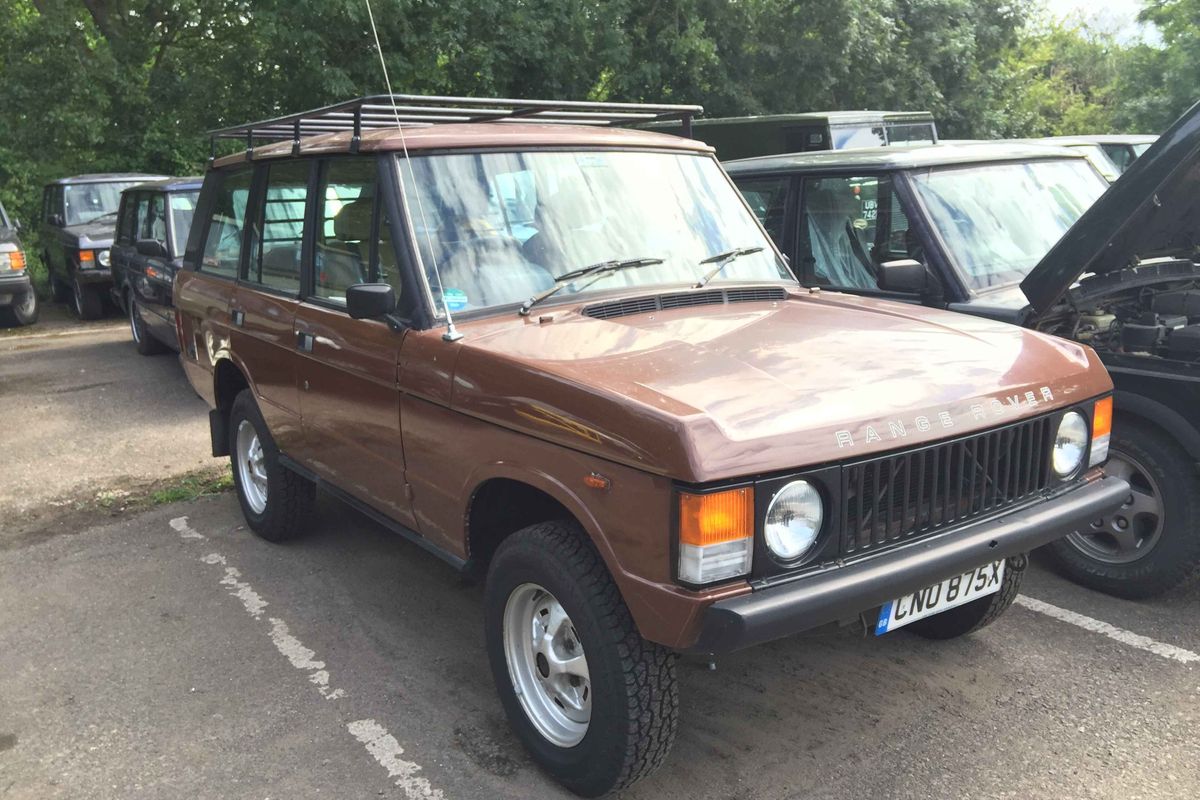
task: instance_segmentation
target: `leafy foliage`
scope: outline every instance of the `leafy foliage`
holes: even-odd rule
[[[701,102],[711,115],[750,114],[833,108],[928,108],[947,137],[977,137],[1160,129],[1191,103],[1200,75],[1200,0],[1149,0],[1142,18],[1162,32],[1163,45],[1125,45],[1082,24],[1055,24],[1039,20],[1035,0],[373,0],[392,85],[400,92]],[[206,129],[313,106],[384,89],[364,0],[3,0],[0,14],[0,197],[14,216],[34,220],[43,181],[84,171],[131,170],[185,174],[199,171],[207,155]]]

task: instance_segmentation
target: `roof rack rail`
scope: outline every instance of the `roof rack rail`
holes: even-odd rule
[[[299,113],[210,131],[211,156],[215,157],[217,141],[222,140],[244,140],[248,158],[256,141],[281,141],[290,139],[296,152],[302,137],[342,131],[353,131],[351,150],[355,151],[363,131],[396,127],[397,121],[404,125],[426,125],[450,123],[511,122],[531,121],[545,123],[587,125],[619,125],[679,119],[683,136],[690,138],[693,118],[704,112],[700,105],[673,105],[438,96],[384,94],[368,96]]]

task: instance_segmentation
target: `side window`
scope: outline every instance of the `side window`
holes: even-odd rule
[[[216,190],[204,244],[200,268],[202,272],[233,278],[237,276],[242,249],[246,210],[252,175],[252,169],[244,168],[226,174]]]
[[[123,192],[121,200],[116,230],[117,234],[116,240],[118,244],[134,245],[134,221],[135,195],[131,192]]]
[[[136,197],[136,210],[134,216],[134,237],[137,239],[149,239],[154,238],[150,235],[149,226],[150,202],[150,195],[143,193],[139,193]]]
[[[148,196],[148,206],[142,238],[152,239],[166,245],[166,237],[165,200],[164,195],[156,193]]]
[[[246,279],[264,286],[295,294],[299,293],[301,260],[310,166],[309,160],[269,164],[266,186],[251,235],[251,248]]]
[[[371,269],[371,237],[377,198],[377,168],[375,160],[370,158],[331,159],[322,164],[318,195],[318,213],[315,260],[314,297],[344,305],[346,289],[351,285],[370,281],[376,276],[390,283],[399,291],[399,272],[391,242],[386,245],[382,270]]]
[[[801,243],[802,275],[810,275],[820,284],[851,289],[878,289],[878,265],[887,261],[907,258],[924,259],[918,244],[909,234],[907,214],[893,189],[892,179],[888,175],[809,178],[805,181],[801,219]]]
[[[785,176],[772,178],[757,178],[742,180],[737,183],[739,189],[744,196],[751,208],[771,237],[782,248],[785,244],[783,239],[787,196],[791,180]]]

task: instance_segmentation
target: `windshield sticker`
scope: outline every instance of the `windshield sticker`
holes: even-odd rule
[[[460,311],[464,309],[468,306],[468,298],[466,293],[460,289],[454,288],[445,288],[442,293],[442,298],[446,308],[452,311]]]

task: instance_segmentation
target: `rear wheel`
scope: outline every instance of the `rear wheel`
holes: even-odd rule
[[[230,451],[234,481],[238,498],[249,527],[259,536],[269,541],[280,542],[293,538],[300,534],[311,515],[315,496],[315,487],[312,482],[283,466],[279,461],[279,451],[269,433],[250,389],[239,393],[233,404],[230,417]]]
[[[131,290],[126,296],[126,300],[131,334],[138,353],[146,356],[158,354],[166,351],[166,347],[148,331],[141,316],[141,311],[134,294]]]
[[[31,288],[27,293],[14,297],[8,306],[0,307],[0,325],[11,326],[24,326],[36,323],[39,313],[38,299],[35,290]]]
[[[914,633],[929,639],[950,639],[972,633],[990,624],[1009,608],[1018,594],[1028,562],[1027,556],[1023,555],[1007,558],[1001,585],[998,591],[992,594],[915,622],[907,627]]]
[[[485,633],[490,664],[500,698],[513,728],[538,765],[568,789],[592,798],[625,787],[655,770],[668,755],[677,729],[678,701],[674,653],[641,637],[606,567],[579,526],[565,521],[536,524],[513,534],[502,543],[491,563],[485,591]]]
[[[1179,584],[1200,566],[1200,532],[1195,521],[1200,519],[1200,476],[1192,459],[1174,440],[1156,426],[1118,417],[1115,421],[1106,473],[1128,480],[1132,489],[1123,506],[1110,516],[1095,520],[1086,528],[1048,546],[1047,550],[1059,571],[1080,584],[1121,597],[1144,598],[1160,594]]]
[[[94,320],[100,318],[103,312],[103,301],[98,291],[92,286],[81,283],[76,277],[72,282],[72,293],[73,307],[80,320]]]

